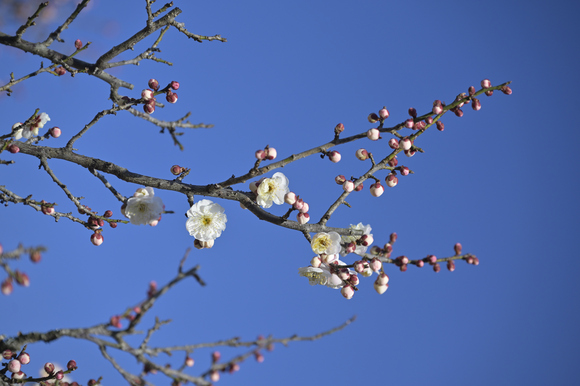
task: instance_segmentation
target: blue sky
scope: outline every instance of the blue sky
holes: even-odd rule
[[[76,146],[79,153],[114,162],[135,172],[170,179],[169,169],[174,163],[193,169],[184,182],[205,185],[244,173],[254,164],[253,152],[268,144],[278,150],[279,159],[330,141],[335,124],[343,122],[348,136],[370,129],[366,116],[387,105],[392,126],[408,118],[407,109],[414,106],[423,115],[437,98],[448,102],[486,77],[494,84],[512,81],[513,95],[481,96],[482,110],[465,109],[464,117],[444,116],[445,131],[430,130],[417,141],[426,153],[399,160],[415,172],[375,199],[366,189],[349,197],[352,208],[339,208],[328,225],[371,224],[377,245],[386,243],[391,232],[399,233],[393,256],[450,256],[457,241],[482,262],[477,268],[458,261],[455,273],[410,267],[406,273],[388,265],[389,290],[380,296],[373,291],[371,279],[363,279],[355,298],[347,302],[335,289],[312,287],[296,272],[314,256],[302,234],[260,221],[233,202],[220,202],[228,217],[227,228],[211,250],[193,251],[188,264],[200,264],[205,289],[189,280],[158,301],[142,329],[151,325],[154,315],[174,321],[155,335],[152,345],[196,343],[239,336],[250,341],[260,334],[277,336],[312,335],[338,325],[357,314],[357,321],[345,330],[316,342],[294,343],[265,354],[265,362],[245,361],[236,375],[224,374],[218,384],[295,385],[397,384],[504,385],[578,384],[579,307],[578,260],[574,239],[579,227],[576,91],[579,85],[576,17],[580,7],[569,2],[505,1],[470,2],[300,1],[289,4],[263,1],[175,2],[184,12],[177,18],[194,34],[226,36],[228,42],[196,43],[171,30],[163,40],[158,56],[173,63],[172,67],[150,62],[111,71],[136,87],[126,95],[137,98],[152,76],[162,83],[180,81],[179,102],[154,113],[158,119],[176,119],[191,110],[191,121],[215,124],[213,130],[189,130],[181,138],[186,150],[181,153],[159,129],[126,113],[102,119]],[[194,242],[184,228],[187,199],[172,192],[156,191],[170,211],[156,227],[122,226],[104,231],[105,242],[98,248],[89,243],[89,231],[64,219],[57,223],[25,206],[8,205],[0,211],[1,243],[7,251],[19,245],[46,245],[49,249],[38,266],[23,260],[15,266],[29,273],[31,286],[0,298],[5,312],[0,316],[1,334],[95,325],[143,299],[151,279],[161,284],[171,279],[185,250]],[[48,113],[64,135],[45,144],[60,147],[101,110],[111,107],[108,86],[83,74],[57,78],[45,74],[14,87],[12,97],[0,96],[2,132],[39,109]],[[309,203],[311,216],[318,219],[341,192],[333,180],[336,174],[361,175],[368,167],[353,156],[360,146],[378,155],[387,155],[386,139],[374,143],[366,139],[339,147],[343,160],[336,165],[315,156],[283,168],[292,189]],[[94,43],[79,57],[90,62],[146,24],[143,1],[114,2],[99,0],[62,34],[66,42],[52,47],[69,53],[75,38]],[[91,344],[69,340],[29,347],[33,366],[76,359],[80,369],[73,374],[80,383],[102,375],[104,385],[120,384],[120,377]],[[74,209],[32,157],[3,154],[3,159],[14,159],[16,164],[0,168],[0,183],[19,194],[58,203],[60,212]],[[62,180],[94,210],[119,212],[119,205],[98,180],[79,167],[51,159],[50,164]],[[40,59],[0,45],[0,80],[6,81],[11,70],[18,76],[38,69]],[[198,350],[192,375],[206,370],[211,350]],[[111,182],[127,197],[138,187],[111,178]],[[120,356],[130,371],[139,372],[133,360]],[[124,59],[153,43],[150,38]],[[162,358],[161,363],[178,363],[179,358]],[[272,212],[281,215],[287,209],[273,206]],[[24,38],[39,39],[33,29]],[[222,349],[225,359],[236,351]],[[168,384],[153,376],[152,383]]]

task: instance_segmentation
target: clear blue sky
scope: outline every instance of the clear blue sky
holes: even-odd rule
[[[181,82],[178,103],[155,112],[156,118],[175,119],[192,110],[192,122],[214,123],[214,129],[189,131],[181,138],[186,150],[181,153],[157,128],[126,113],[102,119],[77,145],[78,152],[120,164],[132,171],[169,179],[171,164],[193,168],[185,181],[194,184],[212,183],[246,172],[254,163],[254,151],[270,143],[281,158],[329,141],[335,124],[343,122],[348,136],[371,128],[365,117],[385,105],[392,115],[387,122],[394,125],[406,119],[409,106],[425,114],[435,98],[449,102],[486,77],[494,84],[512,80],[513,95],[482,96],[482,109],[476,112],[467,107],[463,118],[445,115],[445,132],[430,129],[417,143],[426,153],[399,160],[415,172],[379,198],[373,198],[366,187],[335,214],[328,225],[371,224],[377,244],[383,245],[392,231],[399,235],[393,256],[449,256],[456,241],[481,259],[477,268],[458,261],[455,273],[410,267],[404,274],[389,265],[390,289],[381,297],[373,291],[372,280],[363,279],[357,294],[348,302],[332,289],[311,286],[296,272],[314,256],[302,234],[263,223],[233,202],[220,202],[228,217],[227,227],[212,250],[194,251],[189,264],[200,263],[206,288],[189,280],[158,301],[142,329],[151,325],[154,315],[174,321],[154,336],[153,345],[194,343],[238,336],[250,340],[259,335],[313,335],[358,315],[355,325],[320,341],[279,346],[259,364],[249,359],[235,375],[223,375],[219,385],[417,385],[422,384],[471,385],[571,385],[580,383],[578,371],[580,332],[577,235],[579,228],[577,96],[579,73],[577,3],[532,1],[440,2],[422,1],[297,1],[293,3],[227,0],[219,2],[174,1],[184,11],[178,18],[192,32],[204,35],[222,34],[229,42],[196,43],[173,31],[165,36],[158,56],[175,64],[171,67],[151,62],[111,72],[136,86],[128,95],[137,98],[149,79]],[[143,299],[150,279],[163,284],[174,275],[180,258],[193,241],[184,228],[187,199],[172,192],[156,191],[173,215],[165,215],[157,228],[128,225],[104,231],[105,242],[98,248],[89,243],[89,231],[64,219],[57,223],[25,206],[1,207],[0,240],[5,249],[41,244],[50,248],[38,266],[25,261],[16,265],[31,277],[31,286],[1,298],[0,334],[87,326],[101,322]],[[106,84],[84,75],[56,78],[46,74],[14,87],[12,97],[0,96],[2,133],[40,108],[64,134],[46,144],[61,146],[110,103]],[[292,189],[309,203],[311,216],[318,219],[341,192],[332,179],[338,174],[359,175],[368,169],[353,156],[359,146],[384,156],[387,141],[364,140],[338,148],[344,157],[338,165],[314,156],[283,168]],[[80,58],[90,62],[146,24],[144,1],[118,2],[99,0],[62,35],[66,42],[52,47],[69,53],[75,38],[94,43]],[[120,377],[90,343],[63,340],[52,345],[31,345],[29,373],[49,360],[64,364],[73,357],[80,366],[74,378],[83,383],[102,374],[104,386],[123,384]],[[0,183],[21,195],[58,202],[61,212],[74,209],[32,157],[2,155],[18,163],[0,168]],[[50,164],[69,188],[95,210],[120,212],[117,200],[85,169],[53,159]],[[5,82],[12,70],[17,77],[37,69],[40,59],[0,45],[0,78]],[[198,350],[192,375],[205,370],[211,351]],[[138,187],[110,179],[126,197]],[[150,38],[125,59],[153,42]],[[24,37],[33,41],[37,36],[33,29]],[[286,208],[274,207],[271,212],[282,215]],[[132,359],[125,366],[138,373]],[[168,383],[152,376],[151,382]],[[234,351],[222,350],[225,358]]]

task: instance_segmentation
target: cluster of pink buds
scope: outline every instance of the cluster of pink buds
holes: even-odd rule
[[[380,110],[379,110],[378,114],[374,113],[369,114],[368,119],[369,123],[374,123],[379,121],[382,122],[390,116],[389,112],[386,107],[384,107]]]
[[[272,147],[266,146],[265,149],[256,151],[255,154],[256,159],[261,160],[273,160],[277,157],[277,153],[276,149]]]
[[[56,68],[55,67],[55,72],[58,76],[62,76],[62,75],[66,74],[66,69],[64,67],[60,66]]]
[[[284,199],[285,203],[292,205],[293,209],[298,210],[297,218],[297,222],[301,224],[307,223],[310,219],[310,215],[308,214],[309,208],[309,204],[307,203],[297,195],[293,192],[289,192],[285,194]]]
[[[150,79],[148,83],[149,89],[144,89],[141,94],[141,97],[145,102],[143,109],[148,114],[152,114],[155,110],[156,105],[156,101],[155,94],[165,93],[165,97],[167,102],[172,103],[176,103],[178,99],[178,95],[173,90],[178,90],[180,86],[179,82],[175,81],[170,82],[163,90],[159,90],[159,82],[155,79]]]

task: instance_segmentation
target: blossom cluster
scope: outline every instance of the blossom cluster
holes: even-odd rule
[[[15,140],[18,140],[22,138],[27,139],[34,137],[39,135],[39,129],[43,128],[46,123],[51,120],[48,114],[44,112],[33,118],[31,122],[25,124],[21,122],[16,123],[12,127],[12,134]],[[60,129],[58,135],[60,135]]]
[[[335,232],[319,232],[311,238],[311,248],[317,255],[311,261],[311,266],[299,268],[299,275],[308,278],[311,285],[323,285],[335,289],[341,289],[341,294],[348,299],[352,298],[359,282],[358,274],[368,277],[377,271],[381,284],[379,289],[375,282],[375,289],[380,293],[384,293],[388,287],[388,276],[382,272],[382,263],[378,258],[357,260],[353,265],[347,265],[338,258],[353,253],[364,257],[369,245],[373,243],[372,228],[368,225],[359,224],[350,226],[351,229],[364,232],[359,236],[341,236]]]

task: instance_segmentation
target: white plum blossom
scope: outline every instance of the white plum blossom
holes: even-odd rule
[[[364,246],[356,242],[362,236],[342,236],[342,243],[344,247],[350,243],[354,243],[356,246],[354,253],[361,256],[365,254],[369,246]],[[364,225],[360,223],[356,225],[350,225],[350,228],[356,230],[362,230],[364,235],[368,235],[372,236],[371,233],[372,229],[370,225]],[[343,247],[340,253],[343,257],[347,255],[345,248]]]
[[[312,239],[311,244],[312,250],[316,253],[320,255],[321,254],[331,255],[339,253],[341,249],[341,245],[340,244],[341,238],[339,234],[335,232],[320,232],[315,235]]]
[[[156,223],[159,219],[164,210],[164,205],[161,198],[154,196],[154,190],[150,187],[143,188],[139,188],[134,194],[134,196],[128,199],[126,207],[124,211],[125,216],[130,219],[130,223],[137,225],[150,225]]]
[[[32,123],[25,125],[21,123],[17,123],[13,125],[12,129],[18,129],[14,133],[15,140],[19,139],[24,138],[28,139],[34,136],[37,136],[40,128],[43,128],[46,123],[51,120],[47,113],[42,112],[39,116],[38,115]]]
[[[205,242],[213,240],[219,237],[226,227],[227,218],[224,212],[224,208],[218,204],[206,199],[203,199],[194,204],[187,212],[188,218],[186,222],[186,228],[191,236],[200,241]]]
[[[330,266],[322,263],[319,268],[309,267],[303,267],[299,268],[299,275],[302,276],[307,277],[310,285],[324,285],[331,288],[335,289],[339,289],[343,286],[343,282],[335,273],[331,273]]]
[[[267,178],[262,181],[258,187],[256,194],[257,194],[257,202],[260,207],[267,208],[271,207],[273,202],[280,206],[284,201],[284,195],[290,191],[288,186],[289,182],[286,176],[282,172],[277,172],[271,178]]]

